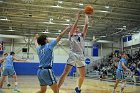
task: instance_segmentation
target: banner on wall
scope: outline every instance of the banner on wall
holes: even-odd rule
[[[92,56],[97,57],[98,57],[98,46],[95,42],[95,44],[93,44],[92,52]]]
[[[3,53],[3,42],[4,41],[0,42],[0,55],[4,54]]]
[[[131,41],[132,40],[132,36],[130,36],[132,35],[128,36],[128,41]]]
[[[123,37],[123,42],[127,42],[128,40],[127,41],[128,38],[127,37]]]

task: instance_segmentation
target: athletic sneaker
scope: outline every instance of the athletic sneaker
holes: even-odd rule
[[[16,88],[15,86],[14,91],[16,92],[20,92],[20,91],[17,86]]]
[[[8,89],[11,85],[12,84],[7,84]]]
[[[78,87],[76,87],[75,90],[76,93],[81,93],[81,90],[78,89]]]
[[[1,88],[0,89],[0,93],[5,93]]]

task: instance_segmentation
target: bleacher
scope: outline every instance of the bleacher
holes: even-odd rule
[[[103,58],[92,62],[91,64],[87,65],[86,70],[86,74],[87,72],[86,77],[87,77],[95,79],[110,81],[115,81],[116,77],[116,68],[117,62],[119,62],[120,57],[120,53],[116,52],[112,53],[109,55]],[[128,64],[128,68],[131,69],[132,73],[133,73],[131,77],[128,75],[129,73],[124,74],[126,75],[126,77],[127,83],[135,85],[140,85],[140,50],[138,51],[136,51],[135,54],[131,55],[129,53],[128,57],[129,55]]]

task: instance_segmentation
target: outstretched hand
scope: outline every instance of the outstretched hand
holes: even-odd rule
[[[73,26],[69,25],[64,28],[67,32],[71,30],[68,30]]]
[[[34,38],[37,39],[39,37],[38,33],[37,35],[36,33]]]
[[[25,62],[30,62],[30,60],[28,59],[26,59]]]
[[[70,29],[72,25],[69,25],[64,28],[66,29]]]

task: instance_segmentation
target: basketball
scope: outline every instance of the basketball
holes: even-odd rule
[[[88,6],[85,6],[84,12],[89,15],[91,15],[93,12],[93,7],[90,5],[86,5]]]

